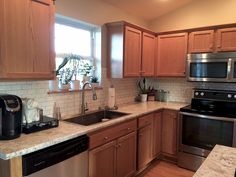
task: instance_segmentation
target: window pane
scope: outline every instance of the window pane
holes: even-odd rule
[[[59,24],[55,24],[55,49],[57,54],[70,53],[77,54],[83,56],[91,56],[91,32],[86,30],[81,29],[63,25]]]

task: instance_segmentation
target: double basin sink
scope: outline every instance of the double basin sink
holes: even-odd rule
[[[65,121],[82,125],[87,126],[102,122],[111,120],[112,119],[119,118],[130,114],[128,113],[121,112],[106,110],[100,110],[98,111],[97,111],[89,113],[68,119],[64,120]]]

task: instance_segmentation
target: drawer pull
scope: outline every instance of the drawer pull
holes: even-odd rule
[[[128,128],[126,129],[129,131],[132,129]]]
[[[108,140],[109,138],[108,137],[104,137],[104,140]]]

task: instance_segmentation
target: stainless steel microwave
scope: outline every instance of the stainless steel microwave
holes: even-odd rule
[[[221,53],[212,53],[192,54],[188,54],[187,57],[187,66],[186,70],[187,78],[188,81],[192,81],[213,82],[236,82],[236,52],[223,52]]]

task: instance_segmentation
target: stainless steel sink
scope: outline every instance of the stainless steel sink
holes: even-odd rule
[[[128,115],[129,113],[120,112],[114,111],[104,110],[100,110],[102,111],[98,111],[90,113],[89,113],[75,117],[69,119],[63,120],[65,121],[74,123],[87,126],[106,121],[117,118]]]

